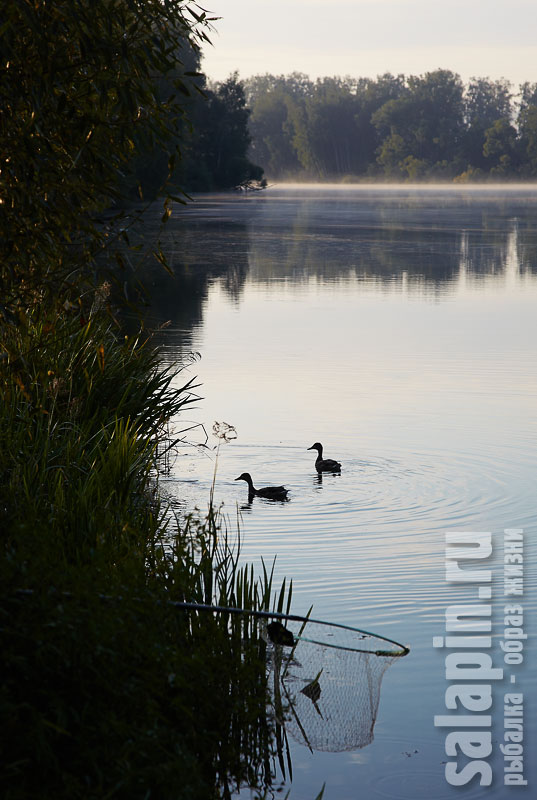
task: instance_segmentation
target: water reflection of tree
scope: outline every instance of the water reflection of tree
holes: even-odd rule
[[[154,328],[169,321],[170,326],[166,334],[166,342],[175,349],[185,353],[192,348],[192,332],[203,321],[203,309],[211,284],[218,280],[231,300],[236,301],[240,296],[248,270],[247,238],[245,226],[240,224],[229,227],[221,224],[217,226],[196,223],[189,225],[169,223],[161,232],[157,217],[152,224],[146,225],[143,234],[144,241],[153,243],[160,232],[160,246],[169,266],[169,272],[152,257],[145,258],[129,278],[130,289],[143,306],[143,314],[148,326]]]
[[[505,210],[503,203],[462,203],[460,207],[424,207],[423,203],[408,203],[405,197],[398,202],[353,204],[343,202],[327,203],[324,210],[318,201],[297,203],[294,216],[289,215],[289,229],[277,240],[271,232],[270,219],[259,221],[250,238],[250,259],[253,279],[261,281],[287,280],[293,282],[304,282],[314,278],[322,283],[342,280],[370,280],[391,286],[404,279],[408,289],[437,288],[445,290],[458,279],[461,273],[478,276],[500,276],[505,272],[510,245],[515,234],[520,273],[528,270],[528,265],[536,263],[532,255],[536,245],[534,231],[528,218],[522,225]]]
[[[232,196],[218,196],[174,215],[161,234],[162,249],[174,274],[170,277],[157,262],[146,262],[138,275],[152,296],[146,319],[154,325],[169,319],[172,323],[167,342],[183,352],[191,348],[191,331],[201,324],[210,286],[216,281],[233,303],[240,300],[247,275],[252,282],[300,285],[312,280],[321,283],[358,281],[372,283],[391,291],[398,286],[411,293],[446,293],[462,277],[503,277],[508,266],[518,274],[537,274],[537,238],[532,207],[524,198],[494,197],[468,197],[456,194],[412,195],[402,189],[387,195],[366,194],[352,202],[341,192],[286,194],[260,201],[238,201]],[[145,238],[154,239],[158,234],[160,214],[145,229]]]
[[[537,232],[534,219],[525,218],[523,219],[517,219],[517,228],[516,251],[518,266],[520,274],[526,274],[537,275]]]

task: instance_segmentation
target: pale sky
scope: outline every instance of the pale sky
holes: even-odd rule
[[[379,0],[204,0],[199,3],[219,17],[212,35],[213,47],[205,47],[203,69],[211,80],[222,80],[237,69],[241,78],[263,73],[286,74],[296,71],[305,73],[314,78],[327,75],[349,75],[353,77],[374,77],[385,72],[417,75],[440,67],[459,73],[465,82],[472,76],[509,79],[515,86],[524,81],[537,82],[537,0]]]

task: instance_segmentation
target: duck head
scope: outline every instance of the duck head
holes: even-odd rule
[[[243,473],[238,477],[234,480],[243,480],[247,482],[251,487],[253,483],[253,482],[250,474],[245,472],[246,473]]]
[[[323,447],[321,443],[317,442],[310,447],[306,449],[311,450],[317,450],[318,453],[321,454],[323,449]]]

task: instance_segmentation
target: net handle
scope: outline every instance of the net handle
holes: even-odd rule
[[[396,652],[379,650],[375,651],[347,647],[308,639],[304,636],[299,639],[324,646],[359,652],[365,652],[374,655],[394,657],[401,657],[407,655],[411,649],[389,638],[367,631],[343,624],[318,620],[303,616],[279,612],[259,611],[190,602],[176,601],[167,601],[173,607],[216,612],[223,612],[248,615],[264,618],[274,618],[299,622],[314,623],[362,634],[384,641],[399,648]]]
[[[292,614],[286,614],[281,612],[259,611],[182,601],[174,601],[168,600],[165,604],[175,608],[239,614],[248,614],[252,616],[263,618],[273,618],[304,623],[314,623],[362,634],[381,640],[397,647],[399,651],[365,650],[330,644],[326,642],[319,642],[302,637],[297,637],[302,640],[328,647],[367,653],[374,655],[389,657],[404,657],[410,652],[410,648],[391,639],[367,631],[343,624],[323,621]],[[34,595],[34,590],[19,588],[15,593],[22,596],[30,596]],[[123,598],[102,594],[98,594],[99,598],[106,601],[117,600]],[[62,596],[68,597],[72,596],[70,592],[61,592]]]

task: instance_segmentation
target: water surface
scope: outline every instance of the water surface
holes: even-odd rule
[[[513,790],[503,786],[501,755],[503,691],[511,691],[508,678],[495,684],[493,786],[452,788],[444,778],[446,731],[433,728],[433,715],[445,713],[444,652],[432,647],[432,637],[445,633],[445,609],[454,602],[477,602],[477,589],[445,583],[445,531],[491,531],[494,547],[492,558],[495,644],[491,652],[496,665],[502,665],[498,641],[503,631],[503,529],[525,529],[524,609],[529,618],[536,608],[535,534],[535,491],[537,460],[537,193],[534,188],[443,189],[327,187],[275,187],[261,194],[203,196],[171,218],[163,243],[176,273],[175,281],[155,277],[153,321],[172,320],[163,341],[166,360],[183,362],[191,350],[202,356],[186,373],[199,376],[203,400],[187,419],[205,424],[210,448],[217,444],[209,432],[215,419],[237,426],[238,440],[219,448],[215,496],[233,520],[239,507],[244,535],[243,558],[257,566],[276,557],[276,576],[293,578],[295,613],[305,613],[313,604],[315,617],[375,631],[409,645],[412,652],[385,672],[373,743],[352,753],[312,753],[300,745],[293,748],[294,775],[290,798],[314,798],[324,782],[326,800],[361,798],[508,797]],[[215,466],[215,453],[183,446],[163,487],[179,510],[206,507]],[[517,688],[526,694],[526,755],[535,747],[535,652],[530,638],[523,667],[517,668]],[[258,486],[283,483],[290,488],[290,502],[274,503],[257,498],[249,505],[246,485],[233,479],[248,470]],[[310,444],[322,441],[326,456],[342,461],[342,475],[316,475]],[[526,771],[530,786],[516,792],[527,795],[536,776],[533,764]],[[189,435],[192,440],[205,441],[200,427]]]

